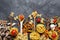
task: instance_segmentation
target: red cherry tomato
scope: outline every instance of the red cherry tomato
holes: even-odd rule
[[[57,21],[56,17],[53,21],[55,24]]]
[[[16,30],[12,30],[11,33],[12,36],[16,36],[17,35],[17,31]]]
[[[52,38],[56,38],[57,36],[54,32],[52,35]]]
[[[24,19],[24,15],[19,15],[19,19],[22,21]]]
[[[38,24],[41,20],[41,18],[37,18],[36,21]]]

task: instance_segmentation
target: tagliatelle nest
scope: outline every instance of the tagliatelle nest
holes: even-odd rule
[[[34,30],[32,30],[34,26],[35,25],[31,22],[26,22],[25,24],[24,22],[23,32],[32,32]]]
[[[22,35],[23,34],[19,33],[18,34],[14,40],[22,40]]]
[[[16,40],[28,40],[28,37],[26,33],[26,35],[24,34],[19,33],[16,37],[16,38],[13,39]]]
[[[37,32],[42,33],[45,31],[45,26],[42,24],[37,24],[36,28]]]
[[[35,32],[31,32],[33,33],[30,33],[30,39],[35,40],[41,39],[40,38],[40,37],[39,33]]]

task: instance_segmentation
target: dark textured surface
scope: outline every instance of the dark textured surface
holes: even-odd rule
[[[39,14],[40,13],[41,13],[46,17],[47,17],[46,14],[51,17],[52,16],[56,16],[56,15],[60,16],[60,0],[0,0],[0,19],[6,19],[6,18],[12,10],[15,14],[16,15],[21,14],[19,13],[23,13],[25,16],[29,16],[27,15],[31,14],[32,11],[37,10]]]

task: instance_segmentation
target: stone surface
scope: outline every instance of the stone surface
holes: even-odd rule
[[[0,0],[0,19],[6,19],[7,17],[10,13],[12,10],[15,14],[15,16],[22,13],[27,17],[30,13],[31,14],[32,11],[37,10],[39,12],[37,13],[41,13],[46,17],[50,16],[48,17],[56,16],[60,16],[60,0]]]

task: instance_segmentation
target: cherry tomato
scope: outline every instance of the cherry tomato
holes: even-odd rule
[[[16,30],[12,30],[11,33],[12,36],[16,36],[17,35],[17,31]]]
[[[24,15],[19,15],[19,19],[21,22],[24,18]]]
[[[56,38],[57,35],[54,33],[52,34],[52,38]]]
[[[38,24],[41,20],[41,18],[37,18],[36,21]]]
[[[57,21],[56,17],[53,21],[55,24]]]

